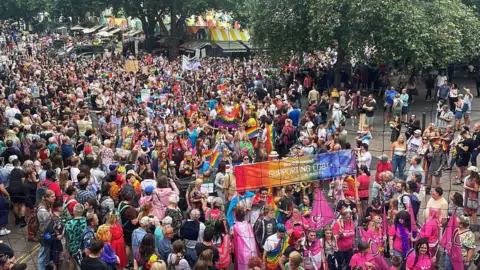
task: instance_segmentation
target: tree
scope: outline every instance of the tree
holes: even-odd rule
[[[141,20],[143,29],[146,39],[146,48],[150,51],[153,47],[154,41],[154,31],[157,24],[159,25],[161,32],[167,39],[169,50],[169,57],[172,59],[178,56],[178,45],[185,35],[186,26],[185,22],[186,18],[193,14],[199,14],[211,8],[215,8],[223,6],[224,0],[217,1],[213,0],[119,0],[114,3],[115,10],[121,9],[128,16],[135,17]],[[171,19],[169,30],[162,19],[168,15]]]
[[[480,39],[477,34],[480,29],[480,22],[473,9],[457,0],[362,0],[306,0],[302,1],[286,0],[240,0],[247,9],[248,24],[254,44],[268,50],[272,56],[284,55],[293,50],[298,54],[305,51],[335,49],[337,53],[337,67],[354,60],[364,62],[374,59],[378,61],[401,61],[410,67],[430,65],[444,65],[454,61],[467,59],[478,54]],[[264,16],[266,10],[270,16]]]
[[[0,18],[5,19],[13,19],[17,21],[23,20],[27,26],[36,19],[35,18],[42,9],[42,4],[40,0],[2,0],[0,3]]]

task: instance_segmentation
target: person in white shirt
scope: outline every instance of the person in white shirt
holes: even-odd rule
[[[439,74],[436,78],[436,87],[439,88],[443,85],[446,80],[448,80],[447,75],[446,77],[444,73]]]
[[[411,166],[410,167],[408,171],[407,182],[413,180],[412,177],[415,173],[419,173],[421,176],[421,181],[423,185],[425,182],[425,173],[421,165],[420,164],[422,160],[423,159],[419,156],[417,155],[413,157],[412,157],[410,161]]]
[[[363,165],[365,165],[369,170],[371,164],[372,158],[371,154],[368,152],[368,148],[369,148],[368,144],[364,143],[363,142],[360,148],[360,153],[358,159],[358,163],[359,167]]]
[[[407,158],[408,160],[412,159],[415,155],[417,155],[418,150],[420,147],[422,143],[422,141],[421,134],[422,134],[421,130],[415,130],[414,132],[414,136],[411,136],[407,141]]]
[[[15,102],[14,105],[6,110],[4,115],[8,120],[9,125],[11,125],[13,124],[13,120],[15,120],[15,115],[17,114],[21,114],[20,110],[17,107]]]

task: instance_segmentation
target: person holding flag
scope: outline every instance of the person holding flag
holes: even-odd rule
[[[440,241],[440,246],[444,247],[446,252],[445,263],[445,269],[447,270],[468,269],[474,259],[476,245],[475,236],[469,228],[470,226],[470,221],[469,217],[462,216],[457,218],[456,212],[453,212],[442,237]]]

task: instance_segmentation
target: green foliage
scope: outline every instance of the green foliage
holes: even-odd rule
[[[480,48],[480,21],[475,10],[457,0],[307,0],[230,0],[242,19],[246,22],[251,31],[252,41],[257,47],[265,48],[273,57],[287,55],[292,51],[298,54],[305,51],[332,49],[337,49],[339,61],[344,62],[352,59],[363,62],[369,60],[392,61],[400,61],[409,66],[430,65],[443,65],[460,60],[467,60],[477,55]]]

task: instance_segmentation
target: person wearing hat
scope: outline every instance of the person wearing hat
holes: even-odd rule
[[[417,155],[418,151],[420,148],[422,144],[422,136],[421,138],[422,133],[420,129],[418,129],[413,132],[413,136],[409,137],[406,143],[407,145],[407,151],[406,156],[407,160],[411,160],[413,156]]]

